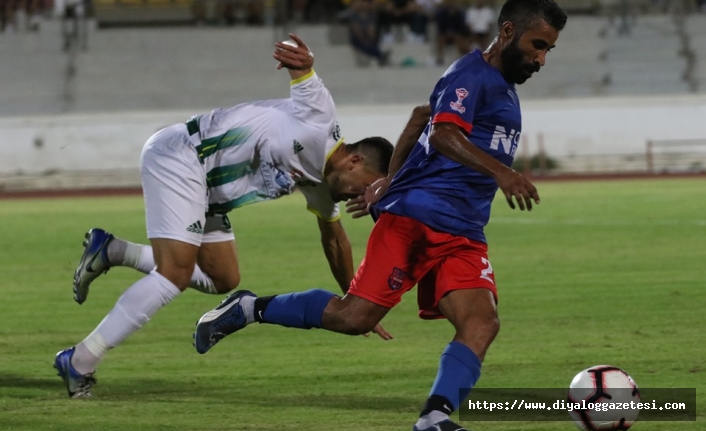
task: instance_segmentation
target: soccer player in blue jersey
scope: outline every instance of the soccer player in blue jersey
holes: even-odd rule
[[[457,431],[466,429],[449,420],[451,413],[456,410],[478,380],[483,359],[499,328],[495,279],[488,257],[484,227],[489,220],[491,203],[499,187],[511,208],[530,210],[540,197],[531,182],[511,168],[521,130],[521,112],[515,85],[523,83],[543,66],[567,20],[566,13],[552,0],[508,0],[502,7],[498,21],[498,35],[486,52],[474,51],[456,61],[436,84],[428,104],[416,109],[399,139],[390,166],[390,180],[379,181],[366,191],[366,199],[355,202],[348,208],[360,216],[372,203],[371,212],[377,219],[368,243],[366,256],[343,299],[322,289],[260,298],[245,290],[236,293],[202,316],[196,327],[195,346],[203,354],[225,336],[255,322],[299,328],[321,328],[345,334],[362,334],[373,328],[400,299],[403,294],[418,285],[419,316],[424,319],[447,318],[457,332],[441,356],[439,370],[428,398],[413,431]]]

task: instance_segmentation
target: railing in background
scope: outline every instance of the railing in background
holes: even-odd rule
[[[591,175],[672,174],[706,174],[706,139],[668,140],[651,140],[646,143],[645,153],[584,154],[579,154],[560,157],[553,157],[544,150],[543,139],[540,133],[537,138],[538,150],[534,155],[523,149],[515,160],[514,168],[526,175],[539,176]],[[522,136],[523,141],[520,148],[527,149],[527,136]]]
[[[706,172],[706,139],[691,139],[687,140],[651,140],[646,143],[646,170],[650,173],[683,173]]]

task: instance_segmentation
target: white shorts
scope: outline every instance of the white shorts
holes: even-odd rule
[[[228,217],[223,214],[207,215],[208,199],[205,167],[200,163],[195,146],[200,144],[197,133],[190,137],[185,124],[178,124],[162,129],[149,138],[142,150],[140,168],[145,203],[147,235],[151,239],[172,239],[199,246],[203,243],[209,243],[231,241],[235,239]]]

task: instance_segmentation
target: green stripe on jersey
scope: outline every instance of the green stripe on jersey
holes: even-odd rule
[[[251,161],[246,161],[238,163],[214,168],[207,173],[207,186],[210,188],[215,187],[232,182],[251,173],[252,172]]]
[[[258,191],[252,191],[240,197],[230,201],[222,203],[210,204],[209,207],[208,212],[213,213],[225,213],[233,209],[246,205],[270,199],[272,199],[260,194]]]
[[[241,144],[245,142],[250,133],[248,129],[244,128],[235,128],[221,135],[205,139],[201,141],[201,144],[196,147],[198,153],[199,159],[203,162],[204,159],[212,155],[216,152],[223,149]]]

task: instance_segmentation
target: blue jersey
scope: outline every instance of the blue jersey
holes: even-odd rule
[[[382,211],[413,218],[436,230],[466,237],[475,241],[486,242],[483,230],[489,219],[491,203],[498,188],[494,179],[453,161],[439,153],[428,141],[431,125],[439,123],[454,123],[466,132],[470,142],[507,166],[511,165],[518,145],[521,128],[521,118],[519,101],[513,84],[507,82],[498,70],[487,63],[480,51],[476,50],[457,60],[444,74],[436,85],[430,98],[432,114],[430,122],[401,169],[394,177],[388,190],[374,208],[374,215]]]

